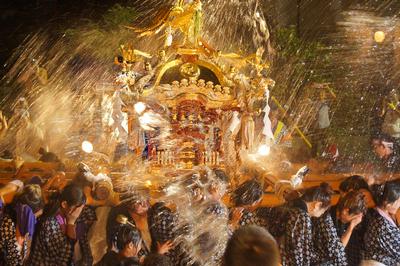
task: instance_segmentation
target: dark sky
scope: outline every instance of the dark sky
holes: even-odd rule
[[[59,32],[56,30],[75,23],[78,23],[80,19],[86,18],[95,19],[99,18],[108,8],[117,3],[134,5],[143,1],[140,0],[38,0],[0,0],[0,63],[3,64],[17,46],[25,39],[28,34],[44,28]],[[287,2],[286,8],[296,9],[296,5],[299,1],[305,8],[302,13],[302,16],[313,16],[313,12],[307,12],[311,7],[315,7],[322,2],[326,2],[323,6],[332,2],[340,2],[343,9],[356,5],[363,6],[368,6],[380,13],[393,15],[399,13],[400,9],[400,1],[396,0],[278,0]],[[265,0],[273,2],[277,0]],[[164,2],[160,0],[160,3]]]
[[[83,18],[97,19],[110,7],[117,2],[117,1],[107,0],[96,1],[94,0],[14,0],[10,1],[0,0],[0,61],[2,65],[13,51],[29,34],[41,29],[47,29],[56,33],[57,30],[76,22]],[[119,3],[124,3],[124,1],[118,1]]]

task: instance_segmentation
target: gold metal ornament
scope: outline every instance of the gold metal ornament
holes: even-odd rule
[[[196,64],[190,63],[184,63],[180,68],[180,73],[186,78],[198,78],[200,75],[200,69]]]

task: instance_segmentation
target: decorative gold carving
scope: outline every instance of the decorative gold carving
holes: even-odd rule
[[[199,39],[201,27],[202,7],[201,1],[197,0],[192,1],[191,3],[185,4],[182,0],[178,0],[177,3],[172,6],[166,10],[162,9],[159,11],[153,24],[148,27],[142,28],[127,26],[126,27],[133,30],[138,33],[142,36],[147,36],[156,34],[164,29],[170,29],[174,31],[178,30],[182,32],[187,40],[189,40],[192,44],[196,45],[197,40]]]
[[[196,65],[197,65],[197,67],[201,66],[210,70],[214,73],[218,80],[222,87],[223,86],[229,86],[229,85],[225,76],[221,69],[217,66],[213,64],[203,60],[198,60],[194,63],[190,63]],[[154,84],[154,86],[156,86],[160,85],[160,82],[165,73],[170,69],[181,65],[185,63],[180,59],[176,59],[165,64],[159,69],[157,74],[156,76],[156,80]],[[151,90],[147,90],[144,95],[148,95],[151,94]]]
[[[200,75],[200,69],[196,64],[190,63],[186,63],[180,66],[180,72],[184,77],[189,78],[198,78]]]
[[[201,102],[206,108],[231,108],[237,106],[237,102],[235,98],[231,93],[231,89],[228,87],[223,87],[219,85],[214,86],[212,82],[205,83],[205,81],[201,79],[193,83],[193,79],[189,82],[186,78],[179,81],[172,82],[172,85],[160,85],[153,89],[153,94],[159,101],[164,103],[171,108],[178,106],[180,102],[187,100],[192,100]]]
[[[159,85],[162,77],[163,77],[166,71],[171,68],[174,67],[181,65],[183,63],[182,60],[178,59],[171,61],[163,65],[156,76],[155,86]],[[144,93],[145,97],[146,96],[151,94],[152,92],[153,91],[149,90]]]

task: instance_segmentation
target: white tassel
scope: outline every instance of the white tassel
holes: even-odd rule
[[[165,41],[165,47],[170,47],[172,45],[173,39],[172,32],[172,28],[170,27],[169,26],[166,30],[166,36],[167,34]]]
[[[266,101],[266,105],[263,111],[265,113],[263,121],[264,123],[264,127],[262,133],[265,137],[266,135],[267,142],[268,140],[272,140],[274,139],[274,135],[272,131],[272,125],[269,116],[270,111],[269,102],[269,97],[270,97],[269,93],[270,93],[268,89],[266,89],[265,94]]]
[[[235,112],[234,110],[232,120],[230,125],[229,127],[229,131],[233,133],[237,128],[240,125],[241,121],[238,116],[239,116],[239,114],[236,110]]]

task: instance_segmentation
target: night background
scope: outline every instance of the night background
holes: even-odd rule
[[[306,86],[315,82],[326,82],[331,84],[338,98],[332,102],[333,117],[329,135],[344,148],[346,154],[351,154],[355,150],[368,151],[368,139],[381,125],[382,119],[379,115],[390,91],[398,88],[398,68],[400,61],[399,34],[397,17],[400,11],[400,2],[384,0],[368,1],[332,0],[287,0],[283,1],[260,1],[271,33],[271,43],[275,50],[272,76],[278,85],[272,93],[288,107],[299,105],[295,100],[307,92]],[[72,33],[75,44],[66,45],[73,47],[80,39],[74,37],[81,27],[89,30],[93,28],[111,32],[115,28],[121,27],[118,23],[124,24],[131,18],[135,18],[137,23],[146,24],[158,8],[167,5],[165,1],[40,1],[2,1],[0,7],[1,30],[0,49],[1,74],[4,75],[13,59],[6,66],[7,61],[20,45],[36,32],[45,32],[48,37],[55,40]],[[373,33],[378,30],[387,31],[385,43],[378,45],[373,41]],[[108,47],[108,57],[103,55],[102,62],[112,62],[112,47]],[[13,93],[3,84],[1,91],[2,98]],[[206,30],[219,35],[232,35],[232,31],[227,33],[210,28]],[[219,14],[224,14],[225,10],[213,10]],[[243,32],[239,24],[234,30]],[[11,114],[11,110],[4,108],[3,112]],[[91,55],[83,55],[89,62]],[[241,44],[248,45],[241,38]],[[231,12],[226,13],[228,19]]]

